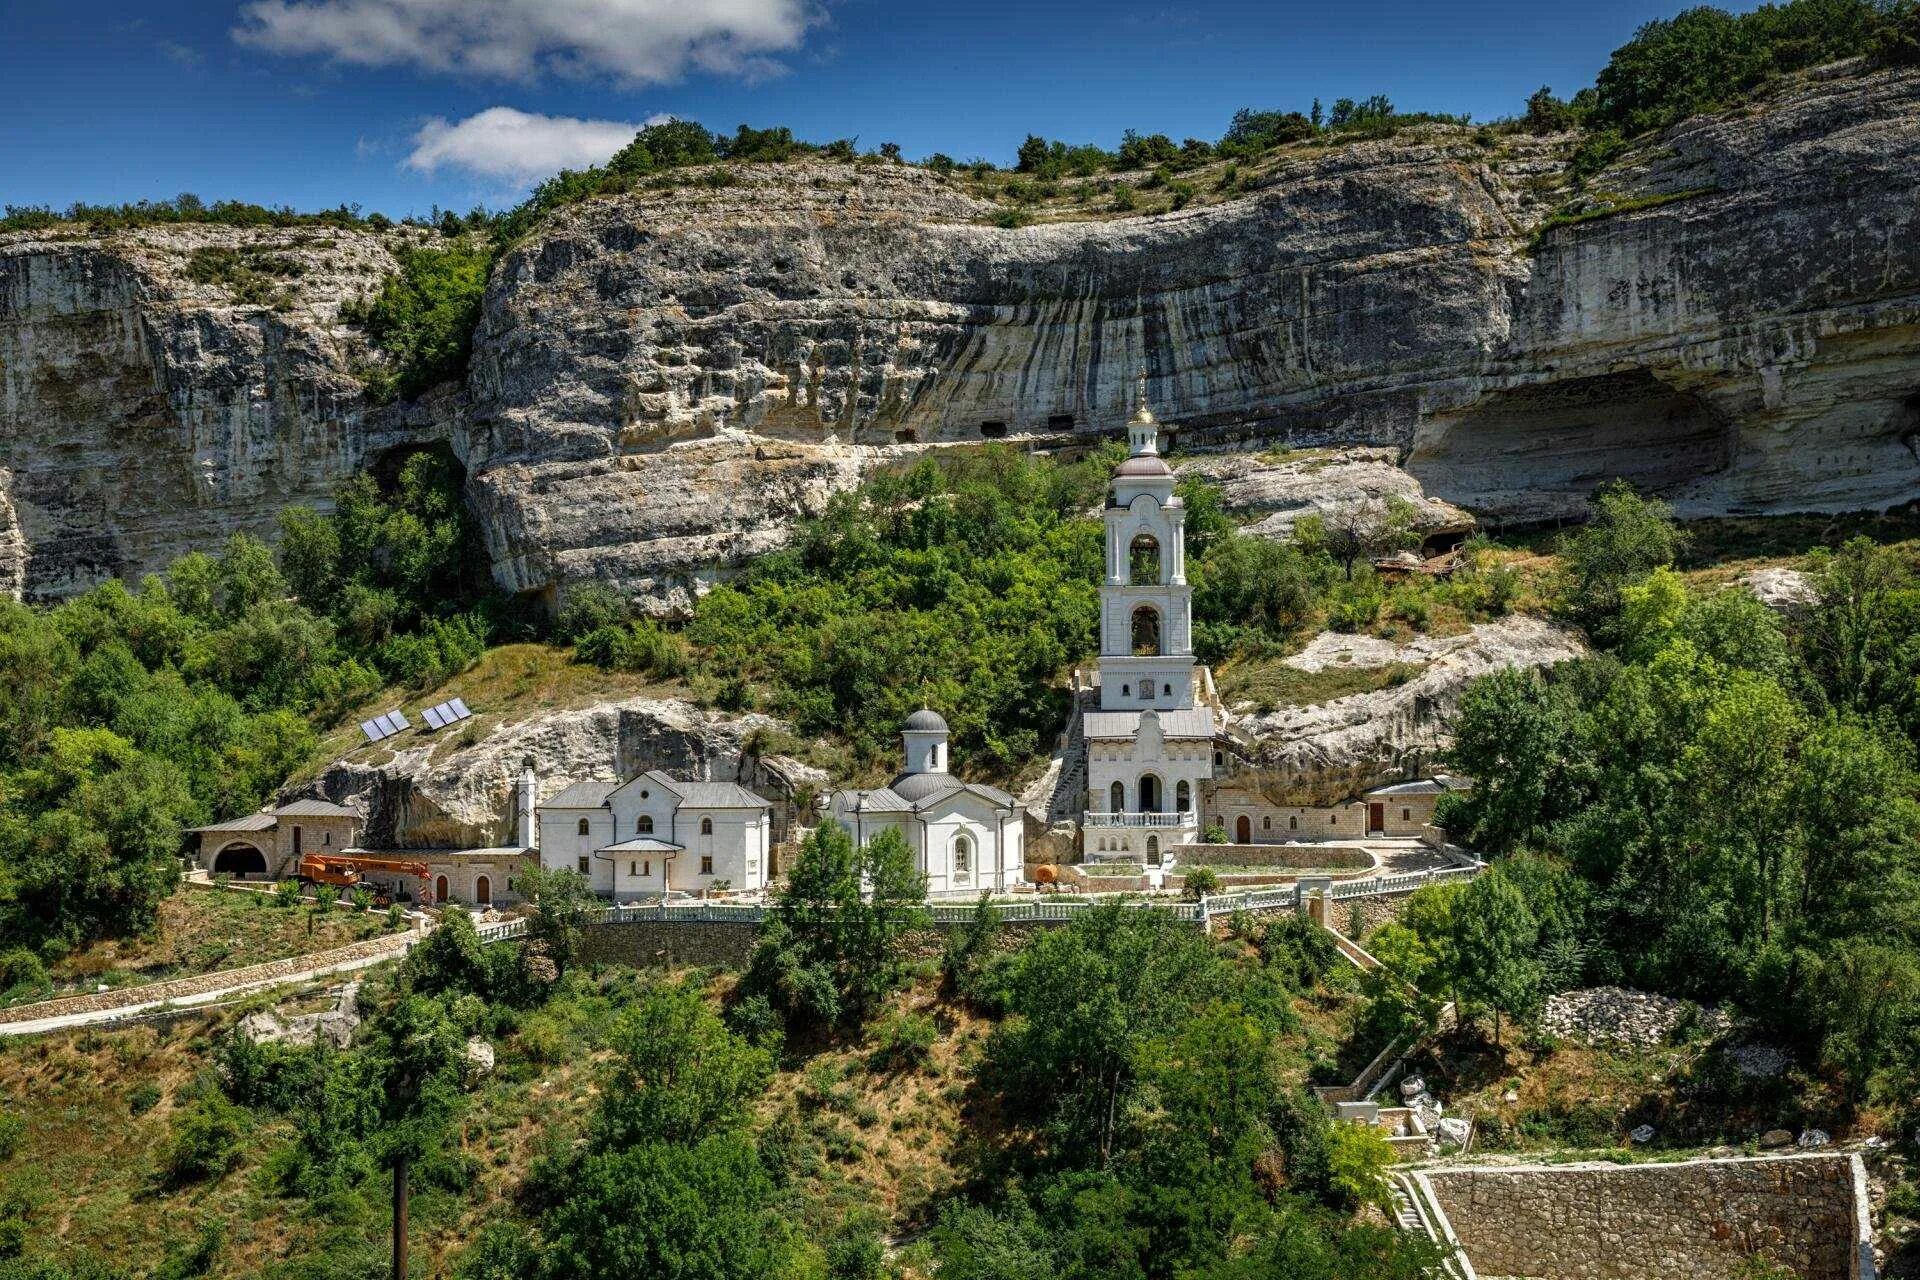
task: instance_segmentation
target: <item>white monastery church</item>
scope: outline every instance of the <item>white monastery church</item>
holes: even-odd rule
[[[655,768],[622,782],[577,781],[538,807],[538,856],[544,868],[577,870],[595,892],[621,900],[713,891],[757,892],[767,887],[773,810],[768,800],[734,782],[683,781]]]
[[[949,724],[936,712],[922,708],[907,719],[903,728],[906,769],[885,788],[836,791],[829,800],[828,816],[848,830],[861,848],[885,829],[899,829],[927,880],[929,896],[1004,891],[1019,885],[1024,877],[1024,816],[1018,801],[1008,793],[983,784],[963,782],[949,772],[948,750]]]
[[[1213,779],[1215,718],[1201,690],[1211,690],[1211,673],[1195,664],[1192,646],[1191,589],[1186,578],[1184,505],[1175,492],[1175,474],[1159,453],[1159,426],[1145,400],[1145,377],[1141,377],[1140,404],[1128,427],[1130,454],[1114,471],[1104,512],[1106,569],[1101,593],[1098,710],[1084,714],[1089,804],[1082,823],[1086,858],[1158,865],[1167,846],[1195,843],[1200,837],[1203,787]]]

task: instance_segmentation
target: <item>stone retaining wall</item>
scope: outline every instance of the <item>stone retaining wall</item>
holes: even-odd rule
[[[590,963],[618,963],[640,968],[665,967],[669,964],[745,967],[759,932],[758,924],[742,922],[682,921],[626,921],[618,923],[591,925],[582,932],[582,956]]]
[[[1482,1276],[1563,1280],[1647,1280],[1651,1277],[1700,1277],[1706,1280],[1735,1280],[1749,1258],[1764,1257],[1789,1268],[1799,1280],[1871,1280],[1870,1250],[1865,1276],[1860,1275],[1857,1159],[1841,1153],[1638,1165],[1581,1165],[1461,1168],[1428,1171],[1426,1177],[1476,1271]]]
[[[1345,844],[1300,842],[1276,843],[1198,844],[1178,847],[1174,850],[1182,865],[1282,867],[1286,868],[1335,870],[1372,869],[1379,860],[1365,848]]]

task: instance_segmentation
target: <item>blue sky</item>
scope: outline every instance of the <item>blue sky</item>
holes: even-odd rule
[[[634,123],[669,113],[729,131],[736,123],[785,124],[814,141],[856,135],[864,148],[894,140],[915,158],[935,151],[1008,163],[1026,132],[1113,145],[1124,127],[1214,139],[1239,105],[1304,110],[1312,100],[1386,92],[1400,108],[1508,115],[1542,82],[1565,94],[1585,84],[1640,23],[1678,10],[1679,0],[1543,5],[1537,0],[1391,0],[1306,4],[1227,0],[977,0],[934,4],[887,0],[506,0],[0,0],[0,204],[52,204],[168,197],[182,191],[314,209],[350,201],[393,214],[513,202],[540,173],[602,157]]]

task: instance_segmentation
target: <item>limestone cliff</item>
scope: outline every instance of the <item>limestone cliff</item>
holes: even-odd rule
[[[696,579],[772,539],[789,519],[884,450],[1002,437],[1047,441],[1111,429],[1124,418],[1136,370],[1179,447],[1374,445],[1392,448],[1429,494],[1497,519],[1547,519],[1575,512],[1598,480],[1623,474],[1695,513],[1876,508],[1920,496],[1913,436],[1920,427],[1920,74],[1886,72],[1815,80],[1756,107],[1690,121],[1642,147],[1590,185],[1606,215],[1541,229],[1551,201],[1562,199],[1565,139],[1506,138],[1490,149],[1468,129],[1451,129],[1293,156],[1244,197],[1179,213],[1008,229],[983,224],[990,210],[920,170],[819,164],[737,170],[735,185],[601,199],[567,211],[501,264],[490,292],[472,377],[471,462],[503,581],[530,588],[589,571],[649,592]]]
[[[279,510],[291,503],[326,504],[336,482],[392,446],[448,434],[450,396],[430,404],[372,410],[350,369],[352,334],[337,322],[341,300],[372,291],[395,264],[386,239],[367,233],[327,229],[259,231],[183,224],[108,235],[16,236],[0,241],[0,589],[12,595],[57,596],[113,575],[135,578],[190,550],[211,548],[232,531],[271,534]],[[220,280],[197,282],[189,275],[196,254],[235,252],[278,273],[270,299],[240,302]]]
[[[594,576],[670,608],[887,457],[983,439],[1082,440],[1122,422],[1137,371],[1181,450],[1365,445],[1389,450],[1431,497],[1496,521],[1561,517],[1610,474],[1659,490],[1690,514],[1886,507],[1920,495],[1920,74],[1838,68],[1739,110],[1689,121],[1642,145],[1589,184],[1590,217],[1555,221],[1570,142],[1432,125],[1388,140],[1294,150],[1230,200],[1171,213],[998,228],[987,206],[931,172],[886,164],[738,166],[726,177],[595,200],[560,212],[496,266],[466,387],[423,408],[370,410],[351,375],[353,333],[337,323],[339,297],[367,290],[391,261],[386,239],[326,231],[283,251],[314,256],[286,309],[243,304],[185,278],[182,263],[202,244],[298,240],[298,233],[179,228],[104,237],[0,241],[0,583],[52,594],[112,572],[134,572],[236,528],[264,528],[282,503],[322,498],[336,476],[394,445],[445,434],[461,455],[502,584],[543,592]]]

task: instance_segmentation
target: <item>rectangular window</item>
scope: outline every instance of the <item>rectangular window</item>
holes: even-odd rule
[[[577,869],[580,874],[585,875],[590,874],[590,861],[588,856],[580,856],[577,860]]]
[[[638,864],[637,860],[630,860],[629,876],[635,876],[638,874]]]
[[[1289,816],[1289,830],[1298,830],[1298,815]]]
[[[1402,813],[1402,821],[1410,821],[1410,808],[1403,808]]]
[[[713,859],[711,855],[704,855],[701,857],[700,874],[705,875],[709,875],[713,874]]]
[[[643,861],[643,868],[642,875],[650,877],[651,873],[651,864],[650,860]]]
[[[758,868],[757,860],[749,860],[746,869],[750,875],[757,872]]]

